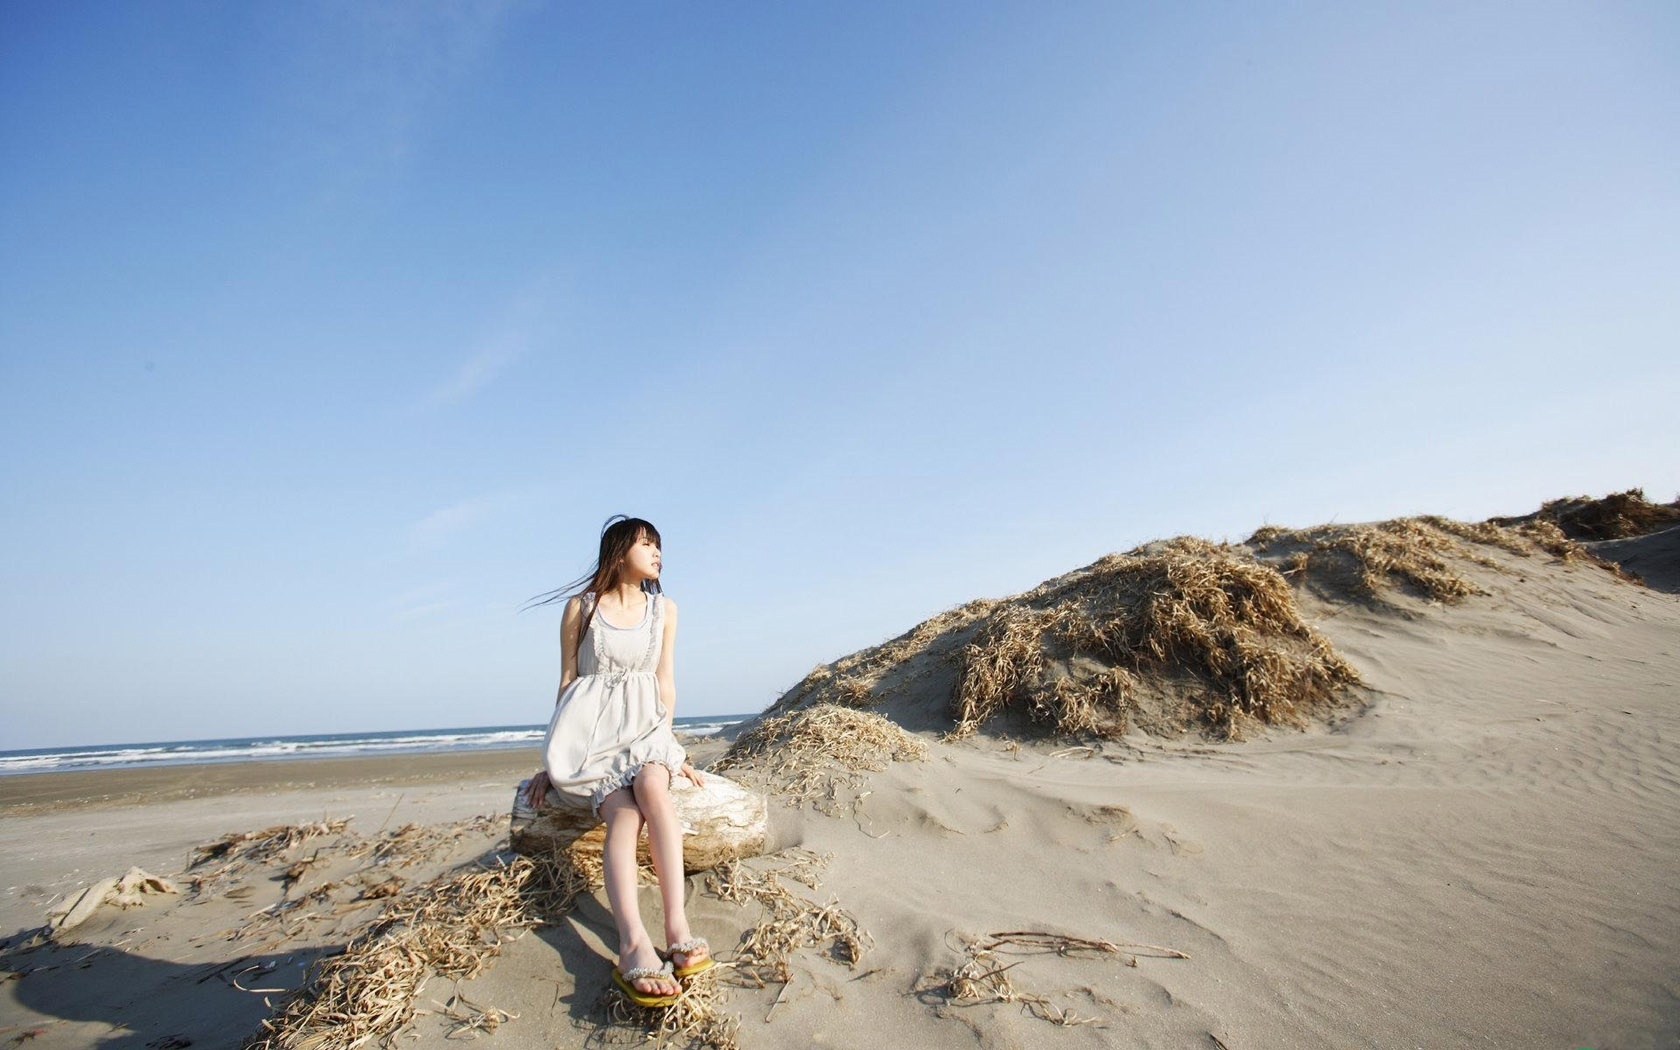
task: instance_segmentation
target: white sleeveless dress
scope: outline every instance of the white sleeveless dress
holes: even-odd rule
[[[608,623],[597,609],[579,643],[578,676],[560,696],[545,739],[545,766],[552,788],[548,801],[588,806],[594,814],[610,792],[630,785],[647,762],[663,763],[675,776],[687,756],[666,724],[666,708],[660,698],[656,672],[663,636],[664,603],[660,594],[649,594],[641,625],[625,629]],[[596,596],[584,594],[582,614],[588,617]]]

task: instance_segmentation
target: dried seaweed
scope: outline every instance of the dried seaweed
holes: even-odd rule
[[[926,757],[926,743],[883,716],[826,703],[762,719],[750,726],[712,767],[717,770],[752,769],[793,807],[808,801],[837,803],[840,790],[857,786],[865,772],[882,771],[893,761],[919,761]]]
[[[1680,498],[1668,504],[1651,504],[1640,487],[1596,499],[1584,496],[1546,501],[1536,513],[1524,516],[1491,519],[1497,525],[1518,526],[1543,523],[1553,526],[1561,536],[1574,541],[1596,541],[1634,537],[1680,525]]]
[[[932,983],[919,989],[920,996],[965,1006],[995,1003],[1019,1003],[1030,1015],[1059,1026],[1092,1024],[1096,1018],[1082,1017],[1054,1004],[1048,997],[1020,989],[1008,972],[1027,960],[1005,963],[998,957],[1006,955],[1115,956],[1126,965],[1136,967],[1138,953],[1160,957],[1188,959],[1187,953],[1152,945],[1125,944],[1037,931],[1010,931],[966,942],[962,949],[963,961],[953,968],[936,973]]]
[[[248,1050],[351,1050],[373,1039],[387,1039],[415,1016],[415,1000],[430,974],[465,980],[478,975],[499,952],[504,939],[571,905],[564,887],[540,866],[523,857],[487,868],[446,875],[391,899],[381,914],[339,954],[318,962],[306,987],[287,1004],[277,1017],[265,1021]]]
[[[1512,570],[1476,549],[1490,546],[1526,558],[1545,553],[1569,564],[1592,564],[1628,581],[1636,580],[1617,565],[1595,555],[1563,533],[1555,522],[1536,516],[1468,523],[1431,515],[1360,525],[1319,527],[1295,531],[1270,527],[1257,531],[1248,543],[1262,550],[1294,547],[1287,557],[1288,572],[1299,581],[1309,581],[1325,594],[1382,603],[1391,589],[1408,590],[1428,600],[1451,604],[1487,591],[1461,574],[1454,562],[1468,562],[1508,574]]]
[[[1300,618],[1289,584],[1278,571],[1255,560],[1247,550],[1184,536],[1123,555],[1112,555],[996,607],[963,653],[962,672],[952,697],[953,737],[965,737],[1007,709],[1018,709],[1059,732],[1115,736],[1126,731],[1139,711],[1142,692],[1171,693],[1184,725],[1199,723],[1226,736],[1239,736],[1244,723],[1300,722],[1307,712],[1336,705],[1339,689],[1358,680],[1355,670]]]
[[[869,934],[860,927],[855,918],[832,900],[822,903],[788,889],[788,882],[819,889],[820,876],[831,856],[795,847],[771,856],[785,862],[776,868],[738,860],[727,862],[707,875],[707,888],[722,901],[739,905],[758,904],[762,918],[742,935],[734,964],[737,971],[761,984],[772,980],[785,982],[791,979],[790,962],[795,952],[805,948],[826,947],[827,956],[854,968],[872,942]]]
[[[462,839],[470,834],[488,836],[497,832],[510,819],[508,814],[476,816],[444,824],[422,825],[411,822],[384,833],[377,838],[361,840],[345,854],[353,858],[368,857],[371,864],[402,868],[432,860],[453,847]]]
[[[614,986],[609,986],[597,1004],[596,1014],[607,1027],[627,1030],[638,1035],[640,1041],[651,1041],[661,1047],[680,1042],[689,1046],[710,1047],[714,1050],[738,1050],[739,1019],[721,1009],[723,994],[718,978],[727,968],[723,963],[686,980],[677,1001],[664,1007],[648,1008],[638,1006]]]
[[[340,835],[345,833],[350,823],[349,818],[292,825],[275,825],[260,831],[231,833],[216,841],[196,848],[188,865],[188,871],[214,860],[220,860],[227,864],[236,862],[265,863],[277,858],[294,847],[312,839],[328,835]]]

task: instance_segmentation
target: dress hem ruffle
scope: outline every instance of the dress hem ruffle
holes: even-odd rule
[[[603,779],[592,789],[590,801],[592,816],[599,817],[599,808],[608,796],[617,790],[631,786],[645,767],[651,764],[665,765],[673,779],[679,774],[681,767],[686,760],[686,752],[680,752],[674,761],[667,755],[663,757],[653,757],[631,764],[624,769]]]

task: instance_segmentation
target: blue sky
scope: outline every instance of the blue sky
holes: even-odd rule
[[[0,630],[0,748],[253,734],[544,722],[559,669],[556,614],[518,606],[587,569],[602,522],[618,511],[651,518],[666,536],[666,590],[682,603],[678,713],[756,711],[813,667],[973,597],[1010,594],[1111,551],[1180,532],[1239,539],[1262,522],[1302,525],[1434,511],[1471,519],[1639,485],[1663,501],[1680,493],[1680,13],[1654,4],[624,4],[0,2]]]

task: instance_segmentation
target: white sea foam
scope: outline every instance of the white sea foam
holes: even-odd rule
[[[501,749],[535,745],[545,736],[545,726],[511,726],[356,734],[311,735],[155,743],[0,752],[0,775],[254,760]],[[750,716],[724,716],[677,723],[676,730],[694,736],[711,736]]]

